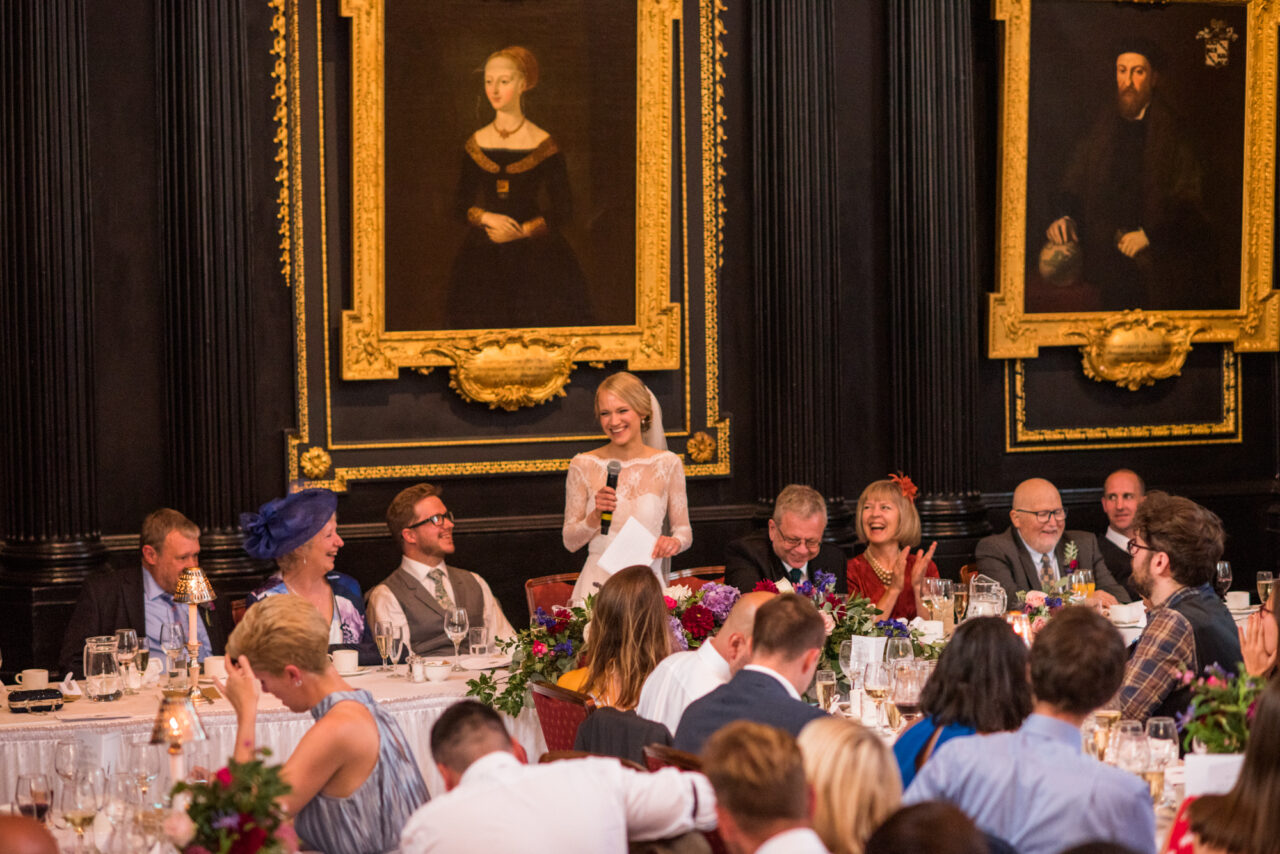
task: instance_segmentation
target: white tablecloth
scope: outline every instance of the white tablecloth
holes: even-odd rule
[[[44,772],[53,780],[55,744],[61,739],[75,739],[81,743],[90,764],[110,769],[117,765],[125,739],[150,735],[160,701],[158,687],[105,704],[82,699],[66,704],[60,713],[36,715],[0,711],[0,803],[11,802],[18,773]],[[414,749],[424,779],[432,796],[444,792],[444,783],[436,768],[429,749],[431,727],[445,709],[466,695],[466,681],[478,675],[474,672],[455,673],[442,683],[418,683],[373,671],[347,679],[353,689],[366,689],[394,716]],[[273,695],[262,694],[257,721],[257,745],[271,749],[273,762],[284,762],[313,722],[309,713],[290,713]],[[214,769],[224,766],[234,747],[235,715],[229,701],[221,699],[211,704],[196,705],[209,740],[185,747],[188,768],[197,764]],[[508,728],[534,761],[547,749],[531,702],[514,721],[507,717]],[[167,765],[156,784],[167,788],[170,782]]]

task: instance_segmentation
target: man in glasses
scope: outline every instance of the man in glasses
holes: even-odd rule
[[[793,586],[805,580],[815,583],[818,570],[835,576],[835,592],[847,593],[846,557],[841,548],[821,540],[827,524],[826,504],[820,493],[808,486],[793,484],[784,488],[777,498],[767,530],[757,531],[729,543],[726,549],[725,583],[749,593],[764,579],[775,583],[784,580]]]
[[[1108,708],[1119,709],[1123,718],[1145,722],[1149,717],[1181,715],[1191,700],[1190,688],[1181,677],[1189,670],[1200,675],[1205,667],[1216,663],[1229,672],[1235,670],[1242,657],[1237,631],[1229,611],[1212,589],[1215,567],[1223,552],[1224,533],[1218,516],[1188,499],[1153,490],[1136,512],[1134,535],[1127,546],[1133,560],[1133,581],[1151,605],[1146,624],[1126,665],[1124,682]]]
[[[1034,478],[1023,482],[1015,489],[1010,517],[1012,524],[1004,533],[988,536],[978,542],[975,553],[978,571],[1000,583],[1005,589],[1011,606],[1015,605],[1017,591],[1041,590],[1068,578],[1075,570],[1091,570],[1096,588],[1089,598],[1100,607],[1130,601],[1129,593],[1114,579],[1104,560],[1095,535],[1082,531],[1066,529],[1066,514],[1058,490],[1049,480]]]
[[[368,593],[367,616],[370,626],[388,620],[400,631],[408,630],[410,648],[418,655],[450,654],[455,648],[443,631],[447,612],[458,607],[467,609],[469,626],[489,628],[489,640],[514,637],[514,632],[485,580],[477,574],[447,565],[446,558],[455,552],[453,516],[441,499],[439,489],[429,483],[420,483],[402,490],[392,501],[386,512],[387,525],[402,553],[401,566]]]

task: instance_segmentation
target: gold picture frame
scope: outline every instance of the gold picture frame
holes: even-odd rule
[[[988,356],[1001,359],[1034,359],[1041,347],[1079,346],[1085,375],[1133,390],[1177,374],[1195,342],[1224,342],[1239,352],[1280,350],[1280,304],[1272,287],[1277,81],[1277,4],[1268,0],[1172,0],[1163,4],[1098,2],[1090,0],[993,0],[993,17],[1004,23],[1000,113],[999,224],[997,239],[997,288],[989,297]],[[1039,257],[1030,253],[1049,221],[1029,221],[1029,196],[1048,199],[1046,186],[1029,187],[1029,171],[1049,144],[1041,138],[1056,116],[1045,104],[1033,105],[1033,74],[1033,26],[1038,9],[1067,20],[1079,19],[1079,44],[1089,45],[1090,26],[1114,62],[1122,48],[1115,22],[1136,22],[1133,31],[1156,51],[1181,56],[1182,68],[1192,65],[1187,51],[1204,49],[1206,70],[1182,75],[1186,92],[1214,73],[1213,62],[1238,62],[1231,72],[1243,78],[1242,107],[1235,120],[1241,133],[1240,144],[1213,150],[1213,155],[1242,175],[1237,208],[1232,186],[1218,209],[1239,210],[1239,222],[1229,217],[1206,220],[1227,235],[1239,234],[1237,267],[1234,244],[1218,250],[1211,273],[1232,299],[1208,306],[1144,305],[1118,307],[1081,300],[1077,311],[1067,298],[1042,310],[1029,310],[1029,279],[1040,286],[1067,267],[1047,258],[1051,237]],[[1039,28],[1039,46],[1050,62],[1085,64]],[[1168,21],[1177,23],[1180,35],[1170,44]],[[1238,270],[1239,300],[1235,301],[1231,273]],[[1204,20],[1201,29],[1187,29],[1182,20]],[[1223,18],[1243,21],[1243,33],[1223,22]],[[1067,280],[1066,289],[1079,284],[1079,280]],[[1203,135],[1219,128],[1195,129]]]
[[[385,0],[342,0],[339,13],[350,19],[352,56],[352,196],[353,218],[351,308],[342,312],[340,332],[341,375],[344,380],[394,380],[403,369],[426,371],[445,366],[450,370],[450,386],[464,399],[510,410],[538,404],[562,394],[577,362],[623,362],[632,370],[674,370],[681,367],[681,304],[671,300],[673,98],[670,93],[673,70],[672,32],[681,12],[680,0],[636,0],[637,25],[636,66],[634,324],[584,326],[563,325],[494,329],[388,329],[385,248],[387,238],[385,156],[387,59],[384,46]]]

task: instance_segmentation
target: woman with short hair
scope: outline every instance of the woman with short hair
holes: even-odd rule
[[[855,509],[855,522],[858,541],[868,545],[863,553],[849,560],[846,568],[849,593],[867,597],[889,619],[909,620],[917,616],[917,604],[921,598],[924,577],[940,577],[932,558],[937,545],[933,543],[927,551],[921,550],[912,555],[911,549],[921,542],[921,524],[914,502],[917,489],[906,475],[893,475],[886,479],[871,482],[861,493]]]

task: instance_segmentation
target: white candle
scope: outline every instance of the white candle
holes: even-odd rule
[[[197,644],[197,606],[194,602],[189,604],[189,637],[188,642],[191,646]]]

